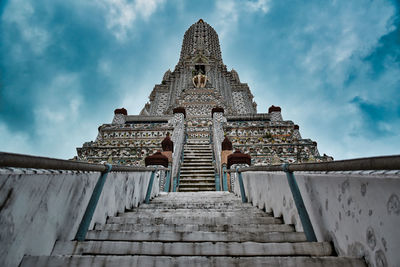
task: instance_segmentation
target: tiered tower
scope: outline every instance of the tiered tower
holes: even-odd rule
[[[225,134],[232,143],[234,150],[238,149],[252,156],[252,164],[261,165],[285,162],[324,161],[332,158],[319,155],[316,142],[301,138],[299,127],[291,121],[283,120],[280,107],[271,106],[268,113],[257,113],[255,102],[247,84],[240,81],[238,73],[234,70],[228,71],[223,62],[217,32],[208,24],[201,19],[188,29],[184,35],[180,57],[178,63],[173,71],[168,70],[164,75],[161,84],[156,84],[149,97],[150,101],[146,104],[139,115],[128,115],[126,109],[117,109],[112,123],[100,126],[97,141],[85,143],[82,148],[77,149],[79,159],[91,162],[100,162],[107,161],[118,164],[143,165],[145,157],[161,149],[161,142],[169,131],[174,142],[174,150],[172,158],[176,166],[180,161],[184,143],[212,144],[216,169],[221,168],[221,144]]]
[[[256,104],[252,101],[253,97],[247,84],[240,82],[238,74],[235,70],[228,71],[222,60],[218,36],[214,29],[201,19],[197,23],[193,24],[185,33],[181,51],[180,59],[173,72],[169,70],[165,73],[161,84],[155,86],[150,96],[150,101],[142,110],[141,115],[163,115],[172,114],[173,108],[180,106],[185,107],[188,117],[211,117],[211,111],[213,107],[218,106],[223,107],[226,115],[245,114],[252,114],[256,113]]]

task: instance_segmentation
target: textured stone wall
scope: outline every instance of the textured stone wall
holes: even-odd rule
[[[0,258],[1,266],[18,266],[24,255],[50,255],[56,240],[70,240],[74,238],[95,185],[101,173],[96,172],[59,171],[28,169],[17,169],[13,168],[5,169],[0,169],[0,203],[1,207],[0,214]],[[122,173],[110,172],[108,176],[91,224],[91,229],[95,223],[104,223],[107,217],[123,211],[127,208],[137,207],[139,203],[143,202],[146,194],[151,172],[138,172]],[[159,182],[155,181],[153,185],[152,196],[157,195]]]
[[[345,256],[363,257],[372,266],[398,266],[400,259],[400,233],[399,229],[400,221],[400,171],[365,171],[363,172],[343,172],[313,173],[297,172],[295,176],[301,192],[313,226],[319,241],[332,241],[338,254]],[[246,172],[242,174],[248,201],[254,205],[269,212],[273,212],[275,216],[283,216],[284,222],[294,224],[298,231],[302,231],[301,223],[290,191],[285,172]],[[235,175],[235,183],[234,192],[240,196],[240,189]]]
[[[233,145],[233,150],[237,149],[244,153],[250,154],[252,158],[252,165],[259,165],[278,164],[284,162],[292,163],[299,162],[315,162],[332,160],[327,156],[320,156],[317,147],[317,143],[309,139],[302,139],[298,130],[295,126],[292,121],[273,121],[261,120],[231,120],[223,124],[223,130],[227,135]]]
[[[144,159],[145,157],[153,154],[159,150],[161,150],[161,142],[165,137],[168,132],[173,134],[173,124],[162,122],[154,122],[150,123],[140,122],[138,123],[125,123],[120,125],[106,124],[99,127],[99,133],[95,142],[85,142],[81,148],[77,148],[78,155],[78,159],[94,163],[98,163],[109,162],[114,164],[118,164],[140,166],[144,166]]]

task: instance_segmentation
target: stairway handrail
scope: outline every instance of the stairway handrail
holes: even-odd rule
[[[187,128],[185,127],[184,133],[184,137],[183,140],[181,153],[180,158],[176,179],[174,179],[173,186],[173,192],[176,192],[179,187],[180,183],[180,175],[181,169],[184,159],[184,147],[187,142],[188,136],[187,132]]]
[[[86,171],[93,171],[104,172],[108,170],[107,166],[103,164],[90,163],[81,161],[67,160],[62,159],[30,155],[13,153],[4,152],[0,152],[0,167],[32,168],[39,169],[63,170]],[[111,172],[137,172],[150,171],[154,171],[157,169],[154,167],[128,166],[118,165],[112,165]],[[158,170],[168,170],[168,168],[158,168]]]
[[[291,172],[298,171],[356,171],[379,170],[400,170],[400,155],[393,155],[389,156],[384,156],[370,157],[341,160],[326,162],[300,163],[287,163],[287,170]],[[277,171],[285,171],[280,163],[279,165],[259,166],[243,167],[238,169],[237,172],[262,171],[274,172]],[[236,170],[225,170],[228,172],[236,172]]]
[[[238,168],[235,170],[225,170],[225,172],[236,172],[237,174],[242,202],[247,202],[247,198],[243,181],[242,173],[251,171],[262,172],[262,171],[267,172],[284,171],[286,174],[291,193],[301,221],[306,237],[309,242],[316,242],[317,240],[313,227],[306,208],[293,171],[348,171],[385,170],[400,170],[400,155],[395,155],[393,156],[388,156],[370,157],[327,162],[309,163],[297,163],[293,164],[285,163],[281,165],[259,166],[255,166]]]

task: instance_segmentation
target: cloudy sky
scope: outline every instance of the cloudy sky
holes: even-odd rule
[[[215,28],[220,38],[223,59],[228,68],[237,70],[242,82],[248,83],[258,104],[258,112],[266,112],[271,104],[281,106],[284,119],[299,123],[302,136],[318,142],[319,151],[339,159],[400,153],[400,3],[394,0],[281,1],[275,0],[240,1],[236,0],[212,1],[120,0],[70,1],[48,0],[12,0],[0,2],[0,151],[14,152],[71,159],[76,153],[75,148],[96,137],[98,125],[111,122],[114,108],[126,107],[129,114],[138,114],[147,101],[154,84],[160,83],[166,69],[173,69],[178,61],[181,44],[185,30],[201,18]]]

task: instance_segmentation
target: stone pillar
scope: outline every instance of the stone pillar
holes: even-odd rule
[[[157,151],[157,152],[150,156],[147,156],[145,159],[145,166],[162,166],[167,168],[168,166],[168,158],[165,156],[161,154],[161,151]]]
[[[212,127],[212,134],[213,140],[212,140],[215,159],[215,164],[218,174],[220,182],[220,185],[223,185],[223,177],[221,161],[221,143],[223,139],[224,134],[222,125],[225,120],[227,120],[223,117],[224,109],[221,107],[216,107],[211,110],[213,122]]]
[[[246,166],[246,165],[250,166],[251,164],[251,156],[247,154],[242,153],[238,150],[235,151],[235,152],[227,156],[227,168],[229,169],[233,168],[234,169]],[[231,187],[232,193],[234,190],[234,186],[236,177],[233,173],[230,180]],[[241,186],[241,193],[243,189],[243,183]],[[243,182],[238,182],[241,183]]]
[[[171,179],[172,162],[173,158],[172,156],[173,150],[173,142],[171,141],[169,132],[168,131],[167,135],[161,143],[162,149],[164,150],[160,153],[163,155],[167,157],[168,159],[168,170],[165,178],[166,180],[162,186],[159,188],[162,188],[163,191],[168,192],[170,191],[171,183],[170,181]]]
[[[299,131],[299,125],[294,125],[294,128],[293,137],[298,140],[302,139],[301,135]]]
[[[272,121],[282,121],[283,119],[281,113],[281,108],[278,106],[271,105],[273,106],[269,107],[268,112],[270,115],[271,122]]]
[[[221,154],[221,163],[223,175],[226,175],[226,184],[227,182],[228,191],[231,191],[231,186],[230,175],[229,173],[225,174],[224,171],[226,170],[227,166],[227,159],[230,154],[232,154],[233,150],[232,147],[232,143],[228,138],[226,135],[225,138],[223,141],[221,145],[222,149]],[[222,178],[225,179],[225,176]],[[223,185],[224,183],[225,181],[223,181]]]
[[[99,126],[98,129],[98,134],[96,138],[96,142],[103,140],[102,139],[102,133],[101,129],[102,131],[102,126]]]
[[[172,160],[171,181],[172,179],[171,185],[171,189],[176,188],[177,177],[178,171],[180,165],[181,155],[183,147],[185,140],[185,121],[186,113],[184,107],[178,107],[173,109],[174,117],[172,123],[174,128],[172,137],[173,145]]]
[[[168,131],[167,135],[161,143],[162,149],[163,151],[161,153],[168,158],[169,163],[173,163],[172,162],[173,144],[174,145],[172,141],[171,140],[169,132]]]
[[[124,108],[120,108],[122,109],[115,109],[114,112],[114,117],[112,123],[113,124],[124,124],[126,122],[127,110]]]

